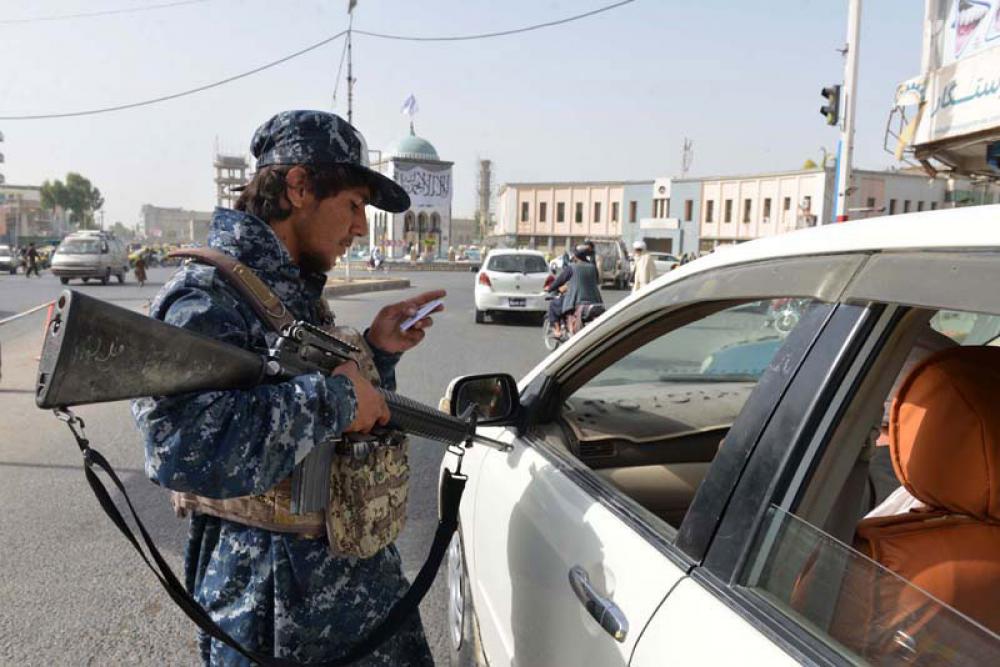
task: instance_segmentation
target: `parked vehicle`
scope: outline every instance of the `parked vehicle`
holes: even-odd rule
[[[626,289],[631,279],[632,273],[632,268],[630,260],[630,253],[621,239],[593,240],[595,248],[596,262],[602,285],[609,284],[616,289]]]
[[[113,275],[123,284],[129,268],[129,261],[124,244],[111,233],[96,231],[82,231],[71,234],[64,238],[52,257],[51,271],[63,284],[67,284],[71,278],[79,278],[86,282],[92,279],[100,280],[105,286]]]
[[[0,270],[8,273],[12,275],[16,273],[20,262],[20,258],[14,255],[9,245],[0,245]]]
[[[498,249],[490,252],[476,278],[475,291],[475,322],[482,323],[492,314],[499,311],[542,313],[548,312],[544,289],[546,279],[550,277],[544,254],[530,250]]]
[[[658,276],[668,272],[680,266],[680,259],[671,254],[660,252],[652,251],[648,253],[653,257],[654,264]]]
[[[524,376],[512,401],[480,412],[480,434],[511,444],[506,452],[475,446],[465,451],[462,470],[468,472],[458,531],[448,552],[448,631],[454,663],[502,665],[827,664],[1000,664],[1000,540],[998,418],[995,410],[1000,332],[1000,229],[994,225],[1000,206],[979,206],[823,226],[746,243],[673,270],[648,290],[623,300]],[[955,384],[942,367],[942,388],[890,407],[927,366],[920,359],[955,351],[976,356],[953,369],[971,374],[988,362],[990,375],[977,384]],[[460,377],[450,387],[441,404],[458,415],[471,406]],[[771,313],[797,303],[796,322],[778,326]],[[456,453],[449,452],[442,465],[454,470]]]

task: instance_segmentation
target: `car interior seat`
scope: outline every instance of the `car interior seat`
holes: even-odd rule
[[[870,647],[880,644],[870,634],[888,631],[898,644],[900,634],[921,645],[920,636],[945,610],[923,593],[967,615],[995,633],[1000,632],[1000,494],[1000,412],[996,408],[996,392],[1000,384],[1000,349],[993,347],[959,347],[938,352],[917,365],[900,386],[890,411],[889,444],[893,467],[904,488],[926,506],[896,515],[866,518],[857,525],[854,548],[913,585],[903,585],[892,576],[868,574],[848,583],[849,600],[842,589],[838,607],[855,609],[848,622],[840,624],[855,641]],[[868,639],[855,636],[867,632]]]

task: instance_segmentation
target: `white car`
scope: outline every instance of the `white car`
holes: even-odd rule
[[[544,286],[550,275],[544,255],[540,252],[531,250],[497,249],[490,252],[476,276],[475,293],[475,321],[482,324],[491,313],[500,311],[547,313],[548,304],[545,298]]]
[[[474,399],[481,408],[480,434],[509,444],[509,451],[472,446],[461,466],[469,478],[460,507],[460,526],[448,552],[448,619],[454,664],[598,666],[848,664],[1000,665],[1000,415],[994,408],[1000,398],[1000,263],[1000,205],[909,214],[820,227],[748,243],[680,266],[617,305],[524,376],[509,403],[490,400],[490,377],[456,379],[441,404],[461,415]],[[793,298],[803,306],[791,330],[775,328],[768,304]],[[448,453],[442,467],[455,468],[455,453]]]
[[[675,256],[669,253],[655,252],[656,251],[648,253],[653,257],[654,265],[656,269],[657,275],[661,275],[672,270],[680,265],[680,260]]]

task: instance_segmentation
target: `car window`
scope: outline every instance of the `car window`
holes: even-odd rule
[[[58,251],[63,254],[96,254],[100,252],[102,243],[97,239],[67,239],[59,246]]]
[[[977,400],[989,406],[991,392],[1000,390],[991,380],[991,363],[1000,369],[1000,353],[990,349],[1000,333],[1000,317],[953,310],[902,309],[896,328],[886,333],[841,405],[828,408],[838,415],[813,455],[800,465],[801,487],[787,491],[783,502],[770,505],[738,577],[739,584],[851,661],[863,660],[878,664],[981,664],[982,656],[1000,656],[1000,614],[994,601],[1000,596],[1000,531],[988,507],[979,508],[977,499],[990,494],[991,467],[975,454],[999,446],[989,438],[991,410],[972,412]],[[985,368],[987,374],[973,382],[962,382],[967,369]],[[955,365],[928,367],[927,359],[958,359]],[[927,384],[917,392],[913,388],[922,378]],[[904,486],[899,471],[909,475]]]
[[[771,603],[781,608],[814,636],[843,654],[875,664],[982,664],[983,657],[1000,655],[1000,637],[927,593],[895,573],[792,514],[771,505],[752,551],[753,555],[740,575],[739,584],[763,596]]]
[[[494,255],[489,259],[488,270],[503,273],[543,273],[547,272],[547,265],[543,257],[535,255],[505,254],[501,255]]]
[[[758,381],[812,302],[804,299],[769,299],[736,305],[670,331],[609,364],[565,400],[559,417],[569,452],[611,484],[668,525],[679,526],[724,437]]]

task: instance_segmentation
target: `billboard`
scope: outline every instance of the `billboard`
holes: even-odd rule
[[[447,210],[451,201],[451,171],[450,166],[437,168],[429,166],[408,165],[396,163],[394,180],[402,186],[410,196],[412,208],[436,207]]]

